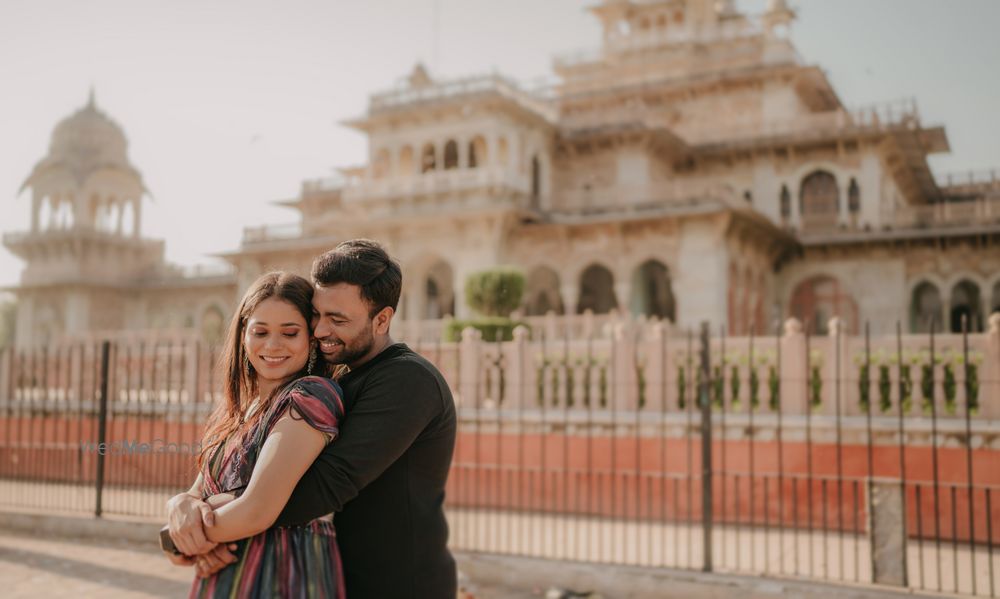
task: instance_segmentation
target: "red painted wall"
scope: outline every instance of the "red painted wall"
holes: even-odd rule
[[[607,436],[474,433],[467,430],[459,433],[447,500],[454,505],[598,515],[617,518],[680,521],[701,519],[701,439],[611,438]],[[779,446],[776,441],[713,441],[713,512],[717,521],[808,527],[864,531],[868,447],[824,444],[782,443],[779,487]],[[97,454],[81,446],[81,441],[97,439],[96,418],[49,417],[0,418],[0,478],[92,483],[96,475]],[[189,486],[195,475],[193,455],[188,451],[158,452],[166,442],[195,444],[200,438],[204,424],[127,416],[108,420],[106,438],[111,442],[164,440],[145,454],[110,454],[105,458],[106,484],[175,489]],[[937,449],[939,489],[937,511],[934,502],[933,451],[925,445],[905,448],[909,534],[933,535],[936,524],[944,538],[969,539],[967,471],[969,454],[964,448]],[[986,541],[986,519],[992,519],[994,540],[1000,542],[1000,451],[978,448],[971,453],[973,470],[973,524],[977,540]],[[899,447],[881,445],[871,448],[875,477],[898,479],[900,471]],[[985,489],[993,486],[991,513],[987,515]],[[917,485],[921,494],[919,510],[916,501]],[[753,457],[753,481],[750,476],[751,449]],[[838,486],[838,457],[842,482]],[[811,482],[809,472],[810,449],[812,460]]]

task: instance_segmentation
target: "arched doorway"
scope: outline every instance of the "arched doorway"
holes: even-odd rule
[[[529,273],[526,283],[525,306],[525,313],[530,316],[543,315],[551,311],[561,315],[565,312],[560,291],[560,282],[558,273],[549,267],[540,266],[535,268]]]
[[[534,155],[531,160],[531,206],[536,208],[540,205],[541,187],[541,180],[542,174],[540,161],[537,155]]]
[[[488,159],[487,152],[487,148],[485,140],[482,136],[477,135],[469,142],[468,147],[469,152],[468,157],[468,168],[476,168],[487,163]]]
[[[983,318],[980,297],[980,287],[974,282],[966,279],[961,281],[954,286],[951,293],[949,319],[951,332],[960,333],[963,329],[962,321],[964,316],[967,320],[967,332],[982,332]]]
[[[438,261],[429,269],[424,282],[424,294],[425,298],[423,318],[436,319],[455,314],[455,297],[453,285],[454,278],[452,268],[445,261]]]
[[[458,146],[455,140],[448,140],[445,145],[444,150],[444,170],[457,169],[459,160],[458,155]]]
[[[835,177],[827,171],[815,171],[803,179],[800,190],[800,210],[802,217],[803,228],[812,227],[831,227],[836,226],[839,212],[839,188]]]
[[[212,346],[222,342],[225,330],[225,318],[222,309],[214,305],[205,309],[201,316],[200,325],[201,339]]]
[[[640,265],[633,273],[632,286],[632,295],[630,303],[631,312],[636,315],[654,316],[663,319],[675,320],[675,300],[672,290],[668,268],[658,260],[650,259]]]
[[[413,150],[411,146],[407,145],[402,148],[399,155],[398,168],[399,175],[406,177],[412,175],[414,170],[413,159]]]
[[[618,307],[614,291],[614,277],[609,269],[599,264],[592,264],[583,271],[580,278],[580,291],[577,309],[577,313],[582,313],[588,309],[597,314],[605,314]]]
[[[915,287],[912,293],[910,305],[910,330],[914,333],[928,333],[932,328],[938,332],[942,332],[942,300],[939,288],[932,283],[925,281]]]
[[[802,282],[793,291],[791,301],[791,314],[802,322],[804,329],[812,334],[824,335],[829,333],[828,322],[834,316],[839,317],[844,325],[844,333],[857,332],[858,313],[856,303],[851,296],[842,289],[838,279],[825,275],[819,275]]]
[[[436,150],[433,144],[427,142],[424,146],[421,152],[421,173],[426,173],[436,169]]]

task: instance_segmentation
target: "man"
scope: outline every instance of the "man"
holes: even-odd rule
[[[456,597],[456,565],[447,548],[448,530],[443,511],[444,488],[455,445],[456,419],[452,395],[442,375],[433,365],[390,336],[390,323],[398,304],[402,278],[398,264],[374,241],[352,239],[316,259],[313,265],[314,299],[314,332],[323,356],[329,363],[349,366],[349,372],[340,378],[347,414],[338,439],[324,450],[300,481],[275,525],[298,525],[334,511],[348,597],[355,599],[436,599]],[[203,521],[211,522],[211,508],[188,491],[168,501],[171,534],[182,553],[206,554],[198,573],[208,574],[236,560],[227,549],[204,540]]]

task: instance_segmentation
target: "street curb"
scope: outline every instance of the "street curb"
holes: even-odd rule
[[[0,529],[28,533],[41,536],[53,536],[122,539],[158,547],[158,534],[163,525],[149,520],[121,517],[98,517],[76,513],[16,511],[5,508],[0,510]]]
[[[738,597],[742,599],[763,599],[775,597],[790,597],[808,599],[871,599],[932,598],[952,595],[929,594],[909,589],[896,589],[880,586],[803,581],[784,578],[703,572],[669,568],[655,568],[602,564],[590,564],[541,558],[509,556],[468,552],[456,552],[460,570],[476,583],[501,585],[512,588],[535,588],[544,591],[552,587],[596,592],[606,599],[714,599]]]

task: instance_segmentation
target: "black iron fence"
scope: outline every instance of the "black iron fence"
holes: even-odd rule
[[[647,331],[616,330],[596,339],[562,339],[518,333],[511,342],[488,342],[469,331],[460,343],[412,343],[442,369],[457,395],[460,427],[446,505],[455,549],[570,560],[883,584],[983,596],[997,596],[1000,459],[1000,330],[980,334],[871,337],[811,336],[791,326],[770,336],[733,337],[673,332],[663,327]],[[120,340],[0,354],[0,504],[22,508],[163,517],[163,500],[194,480],[193,458],[210,406],[218,398],[214,351],[195,341]]]

